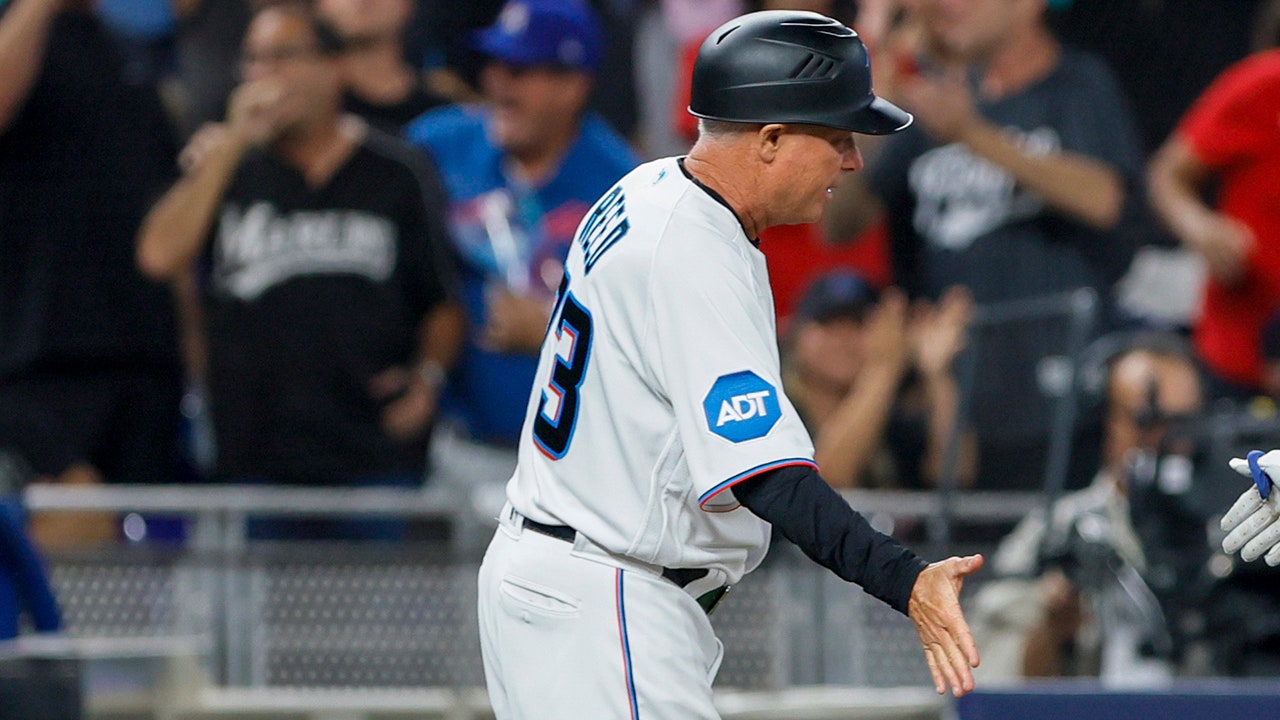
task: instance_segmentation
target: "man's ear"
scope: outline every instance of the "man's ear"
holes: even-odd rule
[[[785,125],[778,123],[770,123],[762,126],[757,133],[757,147],[760,159],[766,163],[772,163],[779,151],[780,141],[785,129]]]
[[[574,100],[573,105],[578,116],[586,112],[594,85],[594,78],[590,75],[584,72],[578,72],[573,74],[573,81],[571,84],[569,92],[573,95]]]

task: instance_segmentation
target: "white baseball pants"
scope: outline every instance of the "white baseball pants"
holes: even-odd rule
[[[506,508],[479,571],[479,619],[482,651],[489,695],[497,720],[718,720],[710,689],[724,652],[704,611],[690,595],[660,575],[660,569],[608,555],[579,535],[574,544],[523,528],[523,518]]]

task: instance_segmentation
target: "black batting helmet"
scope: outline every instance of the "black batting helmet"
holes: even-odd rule
[[[732,122],[763,123],[783,122],[819,125],[879,136],[899,131],[911,124],[913,116],[873,93],[867,49],[855,32],[838,21],[816,13],[797,11],[763,11],[743,15],[720,26],[702,43],[694,65],[689,113],[700,118]]]

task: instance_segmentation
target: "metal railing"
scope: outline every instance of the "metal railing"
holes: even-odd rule
[[[77,488],[36,484],[26,489],[31,511],[68,512],[160,513],[184,516],[191,522],[186,544],[174,547],[139,544],[52,558],[52,577],[64,604],[70,632],[80,637],[179,637],[204,639],[214,680],[229,687],[382,685],[467,687],[482,682],[474,629],[474,576],[479,556],[412,544],[316,544],[249,541],[247,532],[249,518],[274,515],[347,516],[356,515],[466,521],[449,494],[383,489],[354,490],[207,486],[162,487],[112,486]],[[909,623],[891,610],[832,577],[788,546],[776,548],[767,566],[749,576],[714,619],[730,650],[720,676],[724,685],[777,688],[799,684],[832,683],[874,686],[928,682]],[[856,490],[845,493],[852,505],[874,520],[926,520],[939,514],[943,501],[937,494]],[[1040,503],[1038,494],[975,493],[958,496],[953,512],[957,518],[1012,523]],[[867,665],[866,657],[879,657],[879,665]]]
[[[1077,411],[1077,384],[1078,362],[1096,323],[1098,312],[1097,293],[1086,287],[1072,291],[976,307],[969,329],[969,345],[957,359],[956,369],[960,398],[952,433],[947,445],[938,489],[939,511],[929,522],[930,538],[936,549],[945,550],[950,546],[960,498],[956,476],[962,434],[971,428],[980,367],[992,351],[982,340],[983,333],[1004,330],[1026,323],[1057,323],[1062,339],[1056,353],[1039,358],[1039,363],[1057,371],[1048,372],[1037,366],[1037,387],[1048,404],[1047,426],[1049,446],[1043,478],[1045,511],[1065,489]]]

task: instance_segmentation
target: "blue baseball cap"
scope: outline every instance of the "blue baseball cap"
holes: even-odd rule
[[[604,39],[600,21],[591,7],[580,0],[511,0],[503,8],[494,24],[475,33],[474,47],[490,56],[515,67],[550,65],[591,71],[597,67],[603,52]]]
[[[800,319],[824,322],[839,318],[861,319],[878,298],[878,294],[874,287],[855,271],[837,268],[817,278],[806,289],[796,307],[795,316]]]

